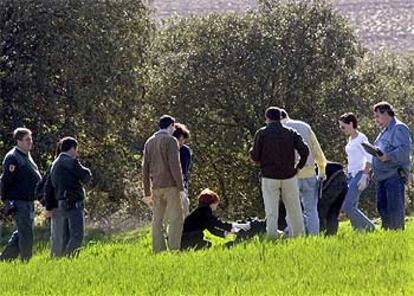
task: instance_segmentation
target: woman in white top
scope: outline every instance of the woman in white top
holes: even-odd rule
[[[358,205],[361,193],[368,187],[369,181],[369,172],[371,168],[372,158],[363,148],[361,144],[363,142],[368,142],[367,136],[357,130],[358,124],[356,117],[353,113],[344,113],[339,119],[339,124],[341,129],[346,136],[350,136],[348,142],[345,148],[347,154],[348,164],[348,191],[343,204],[342,209],[349,218],[354,229],[373,231],[375,227],[371,220],[358,208]]]

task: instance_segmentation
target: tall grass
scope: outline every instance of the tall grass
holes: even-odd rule
[[[213,248],[205,251],[176,253],[152,254],[150,237],[147,231],[133,234],[136,239],[120,238],[88,244],[77,259],[50,260],[46,248],[38,254],[27,264],[19,263],[0,263],[0,295],[7,295],[414,295],[413,280],[414,222],[410,222],[405,232],[391,232],[357,233],[342,225],[338,236],[329,238],[311,237],[290,240],[268,241],[257,238],[229,249],[220,245],[223,241],[217,240]]]

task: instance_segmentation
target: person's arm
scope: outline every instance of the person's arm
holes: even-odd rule
[[[297,171],[298,170],[302,169],[305,165],[309,154],[309,149],[305,142],[304,142],[302,137],[296,132],[292,130],[293,135],[294,139],[294,147],[298,153],[300,157],[299,161],[296,167]]]
[[[310,147],[313,154],[315,158],[315,161],[318,167],[318,170],[319,176],[326,176],[326,171],[327,161],[315,134],[312,129],[311,131],[310,140]]]
[[[222,221],[216,217],[212,214],[208,213],[207,215],[206,213],[207,225],[207,230],[215,236],[224,237],[226,236],[226,232],[230,232],[232,229],[232,224],[225,222]]]
[[[369,174],[371,170],[372,166],[372,160],[373,156],[366,151],[365,150],[362,145],[359,145],[360,150],[365,158],[366,159],[364,168],[363,173],[365,174]],[[364,135],[362,133],[362,139],[361,143],[369,143],[369,142],[368,138]]]
[[[145,143],[144,148],[143,158],[142,163],[143,185],[144,189],[144,193],[145,197],[147,197],[151,196],[151,190],[150,171],[150,156],[148,150],[147,143]]]
[[[397,126],[394,135],[392,144],[395,148],[390,152],[386,153],[386,157],[390,162],[395,163],[401,165],[409,158],[411,150],[411,146],[412,142],[409,129],[405,126]]]
[[[45,209],[48,211],[50,211],[57,207],[57,201],[55,197],[55,188],[54,188],[52,183],[50,169],[46,174],[45,178],[46,178],[44,189],[45,199]]]
[[[250,150],[250,155],[252,160],[259,163],[261,162],[262,143],[262,139],[261,130],[258,130],[255,135],[254,137],[253,146]]]
[[[184,191],[183,182],[182,170],[181,168],[179,152],[179,147],[178,143],[176,139],[171,137],[168,141],[167,145],[167,154],[170,171],[176,184],[176,186],[179,190],[180,191]]]
[[[92,176],[90,169],[85,167],[80,163],[79,159],[75,158],[73,163],[73,167],[76,175],[78,176],[82,183],[86,184],[87,183],[91,180]]]
[[[18,168],[18,163],[16,159],[13,155],[9,155],[4,159],[3,164],[3,169],[1,177],[1,183],[0,181],[1,186],[0,191],[1,198],[4,200],[7,192],[9,188],[13,182],[17,172]]]

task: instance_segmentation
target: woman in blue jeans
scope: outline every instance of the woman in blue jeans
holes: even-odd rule
[[[356,116],[352,113],[344,113],[339,119],[339,124],[342,131],[349,139],[345,149],[347,154],[348,166],[347,172],[348,174],[348,191],[343,204],[342,209],[349,218],[354,229],[359,230],[373,231],[375,227],[373,223],[358,207],[360,196],[363,190],[367,189],[369,182],[369,173],[371,169],[372,158],[363,148],[361,144],[363,142],[368,142],[367,136],[357,130],[358,124]]]

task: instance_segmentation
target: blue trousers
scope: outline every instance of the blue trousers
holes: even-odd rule
[[[348,179],[348,191],[343,204],[342,209],[350,220],[352,227],[357,230],[363,230],[374,231],[375,227],[371,220],[358,208],[358,205],[361,193],[358,188],[358,183],[362,176],[363,171],[359,171],[355,176]]]
[[[403,180],[397,175],[390,178],[377,182],[376,187],[377,208],[382,220],[382,227],[387,230],[394,230],[399,229],[403,230],[405,226],[404,224],[405,190],[405,186]]]
[[[64,256],[73,257],[78,255],[84,236],[84,205],[83,201],[76,202],[76,207],[72,208],[67,208],[66,201],[58,201],[59,208],[52,213],[52,233],[51,235],[52,257],[57,257]]]
[[[301,179],[299,177],[298,182],[300,195],[300,199],[303,207],[303,211],[305,227],[307,234],[312,235],[316,235],[319,233],[320,223],[318,213],[318,202],[319,198],[318,193],[318,182],[316,176],[313,177]]]
[[[17,228],[12,234],[5,249],[0,257],[0,261],[11,261],[15,259],[20,255],[21,259],[24,261],[28,261],[31,259],[33,246],[34,236],[33,224],[34,220],[34,207],[32,201],[25,201],[18,200],[14,201],[15,211],[13,215],[13,218]]]

